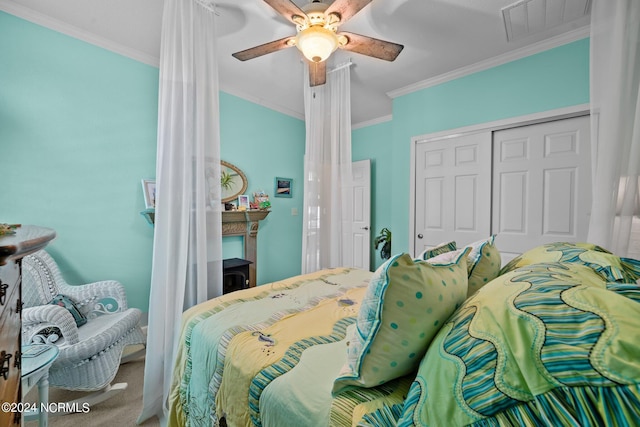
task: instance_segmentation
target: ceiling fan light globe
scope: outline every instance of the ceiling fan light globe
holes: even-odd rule
[[[324,61],[335,51],[338,46],[338,38],[334,32],[321,26],[313,26],[299,32],[296,37],[296,46],[308,60],[315,62],[320,62]]]

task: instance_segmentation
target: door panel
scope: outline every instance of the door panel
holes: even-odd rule
[[[497,233],[496,244],[501,252],[504,262],[533,247],[556,241],[578,242],[587,238],[588,212],[590,201],[589,116],[584,116],[494,132],[493,145],[493,206],[492,233]]]
[[[504,173],[499,175],[499,184],[500,186],[499,193],[503,195],[499,200],[499,205],[498,209],[500,220],[500,230],[504,232],[519,233],[526,233],[527,219],[527,206],[528,174],[525,172],[512,172],[510,173]]]
[[[491,155],[491,132],[469,134],[433,141],[418,142],[416,149],[416,199],[414,253],[418,254],[426,248],[445,241],[456,240],[460,245],[470,243],[488,236],[490,231]]]
[[[370,250],[371,246],[370,239],[370,197],[371,192],[370,175],[370,160],[352,162],[352,187],[349,193],[351,201],[351,213],[352,217],[348,223],[350,224],[348,233],[346,237],[347,242],[344,251],[345,259],[343,265],[369,270],[370,268]]]

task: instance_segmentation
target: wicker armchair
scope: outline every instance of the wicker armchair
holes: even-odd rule
[[[141,313],[138,309],[128,308],[124,288],[116,281],[103,281],[77,286],[67,284],[52,257],[43,250],[23,258],[23,284],[22,288],[24,307],[22,313],[22,344],[39,343],[53,343],[59,347],[59,355],[49,370],[49,381],[52,386],[70,390],[97,391],[94,395],[81,400],[96,403],[127,387],[125,383],[110,386],[121,364],[123,348],[128,345],[145,343],[145,337],[139,325]],[[51,303],[57,295],[63,295],[74,303],[71,310]],[[82,320],[78,323],[78,311]],[[140,356],[141,350],[132,356]]]

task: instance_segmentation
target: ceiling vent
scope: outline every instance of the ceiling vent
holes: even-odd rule
[[[542,33],[553,28],[572,24],[583,25],[588,24],[591,6],[591,0],[520,0],[502,9],[502,13],[508,42],[518,40],[535,34]]]

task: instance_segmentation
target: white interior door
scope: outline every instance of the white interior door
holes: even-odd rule
[[[433,141],[419,142],[416,147],[415,219],[414,254],[417,255],[427,247],[446,241],[454,240],[461,246],[487,237],[490,233],[491,197],[491,131],[484,132],[461,135]]]
[[[343,251],[344,257],[344,266],[354,267],[369,270],[370,266],[370,250],[371,246],[370,239],[371,182],[370,181],[370,159],[352,162],[352,188],[348,191],[351,208],[344,211],[351,216],[350,220],[345,222],[349,225],[345,235],[345,246]]]
[[[588,116],[584,116],[493,132],[493,203],[492,232],[497,233],[496,244],[500,250],[504,263],[530,248],[555,241],[577,242],[587,240],[588,212],[591,203],[590,152],[590,125]]]

